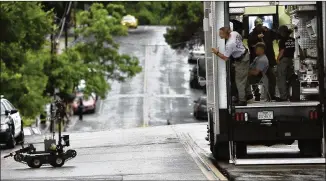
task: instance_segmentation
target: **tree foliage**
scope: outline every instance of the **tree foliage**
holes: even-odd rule
[[[135,75],[141,71],[138,59],[118,52],[119,46],[113,39],[114,36],[122,36],[127,35],[127,27],[120,25],[121,14],[124,10],[122,6],[109,4],[105,7],[99,3],[93,3],[89,11],[83,11],[78,14],[79,23],[76,33],[86,41],[76,44],[76,51],[78,51],[84,64],[88,66],[88,70],[83,76],[87,83],[86,92],[90,92],[93,91],[102,97],[105,97],[106,92],[109,90],[109,86],[106,82],[105,76],[107,79],[123,81],[127,78]],[[107,17],[112,14],[111,18]]]
[[[49,61],[49,57],[43,49],[46,35],[51,32],[51,12],[44,12],[40,4],[36,2],[3,2],[0,6],[0,23],[1,25],[0,32],[1,66],[1,94],[2,94],[21,110],[22,114],[28,116],[35,116],[37,112],[43,109],[43,106],[47,100],[47,98],[42,96],[47,82],[47,76],[43,73],[44,64]]]
[[[167,43],[174,49],[180,48],[184,48],[188,45],[192,46],[193,44],[202,43],[204,40],[203,35],[204,35],[202,27],[203,25],[203,3],[198,1],[186,2],[182,2],[178,1],[172,3],[172,8],[169,14],[174,17],[169,19],[169,24],[173,27],[167,28],[167,32],[164,36]],[[186,42],[194,39],[199,41],[195,41],[188,43],[190,44],[184,43],[179,42]]]
[[[55,54],[51,56],[49,44],[46,38],[49,34],[53,33],[53,29],[52,21],[54,16],[53,8],[49,6],[45,7],[38,2],[2,2],[0,8],[0,22],[2,26],[0,30],[1,66],[1,94],[11,101],[21,112],[23,116],[34,117],[43,110],[45,104],[50,100],[46,93],[53,93],[53,88],[59,88],[61,93],[73,93],[74,88],[78,83],[80,79],[85,79],[87,83],[86,93],[94,92],[104,98],[109,88],[106,78],[122,81],[129,77],[131,77],[141,71],[137,58],[118,53],[119,45],[113,41],[113,36],[120,36],[127,35],[127,29],[120,24],[120,19],[125,11],[123,6],[111,4],[104,6],[98,3],[93,3],[89,11],[81,11],[78,15],[78,21],[80,26],[75,30],[82,40],[66,50],[60,55]],[[57,17],[61,16],[58,12],[63,13],[57,9]],[[57,35],[59,28],[54,30]],[[108,18],[109,14],[113,18]],[[62,8],[63,5],[58,6]]]

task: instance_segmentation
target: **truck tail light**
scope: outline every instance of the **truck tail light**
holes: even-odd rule
[[[236,112],[235,115],[235,120],[238,121],[248,121],[248,113],[240,112]]]
[[[317,120],[318,118],[318,112],[315,110],[311,111],[309,111],[309,119],[312,120]]]

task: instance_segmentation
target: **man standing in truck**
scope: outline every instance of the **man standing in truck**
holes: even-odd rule
[[[255,45],[259,42],[263,42],[265,45],[265,53],[269,61],[269,68],[266,73],[266,77],[267,76],[269,81],[269,85],[268,89],[272,99],[276,100],[277,99],[275,95],[276,82],[276,78],[273,69],[274,66],[276,66],[275,54],[273,46],[273,41],[277,39],[278,38],[277,33],[272,30],[268,29],[267,27],[263,26],[263,22],[261,18],[257,18],[254,23],[255,23],[255,27],[251,33],[249,34],[248,41],[248,46],[250,53],[250,61],[252,62],[256,57],[257,56],[255,52]],[[252,87],[254,91],[255,100],[260,102],[260,96],[259,89],[257,85],[253,85]]]
[[[277,66],[278,80],[278,86],[280,94],[280,98],[277,101],[281,102],[286,101],[288,101],[289,97],[288,87],[287,83],[291,77],[294,73],[293,61],[295,50],[295,39],[289,36],[292,34],[292,30],[288,29],[289,28],[285,25],[281,25],[283,26],[279,27],[279,32],[281,36],[281,38],[279,42],[279,54],[277,58],[278,62],[279,62]]]
[[[222,60],[226,61],[230,59],[234,64],[235,68],[235,78],[236,86],[238,90],[238,99],[240,100],[233,105],[238,106],[243,106],[247,105],[246,87],[247,83],[248,74],[249,66],[249,54],[242,41],[242,37],[238,32],[234,31],[231,32],[230,28],[226,27],[223,27],[219,29],[219,35],[221,39],[226,39],[225,52],[224,54],[220,53],[218,48],[212,48],[212,52],[222,59]]]

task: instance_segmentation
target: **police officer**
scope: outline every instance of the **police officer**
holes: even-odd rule
[[[291,77],[294,73],[293,61],[295,50],[295,39],[291,37],[290,36],[292,32],[287,26],[284,25],[279,27],[279,33],[281,36],[279,43],[279,54],[277,58],[278,63],[277,67],[278,79],[278,86],[280,94],[280,98],[276,101],[287,101],[289,98],[287,82]]]
[[[223,27],[219,29],[219,35],[221,39],[226,39],[225,52],[224,54],[220,53],[218,48],[212,48],[212,52],[225,61],[229,60],[229,59],[234,62],[235,72],[235,80],[236,86],[238,90],[238,99],[240,100],[233,105],[238,106],[243,106],[247,105],[246,88],[247,84],[248,73],[249,67],[249,54],[242,41],[242,37],[238,32],[234,31],[231,32],[230,28],[226,27]]]

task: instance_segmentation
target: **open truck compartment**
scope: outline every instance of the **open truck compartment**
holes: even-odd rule
[[[325,57],[325,2],[318,2],[204,2],[204,13],[205,49],[207,100],[209,120],[209,131],[210,149],[216,159],[228,159],[230,163],[241,164],[288,164],[311,163],[325,163],[325,110],[325,95],[326,90],[324,85],[325,75],[324,71]],[[222,52],[225,47],[225,41],[220,39],[216,33],[221,26],[229,26],[232,21],[234,30],[240,32],[245,40],[251,29],[253,18],[258,17],[266,17],[266,27],[276,30],[284,22],[280,23],[280,13],[289,15],[289,22],[285,25],[294,30],[293,36],[296,44],[295,58],[293,60],[296,79],[294,84],[289,83],[291,102],[266,102],[262,101],[249,103],[245,106],[232,106],[232,101],[230,77],[230,62],[224,62],[210,52],[212,47],[218,47]],[[291,145],[293,142],[298,143],[301,158],[296,160],[291,159],[287,162],[282,161],[286,158],[260,161],[247,159],[247,145],[264,145],[269,146],[277,144]],[[262,11],[256,11],[252,14],[248,13],[248,7],[256,8],[264,7]],[[243,23],[244,30],[235,29],[235,20]],[[278,51],[278,47],[274,47],[274,51]]]

